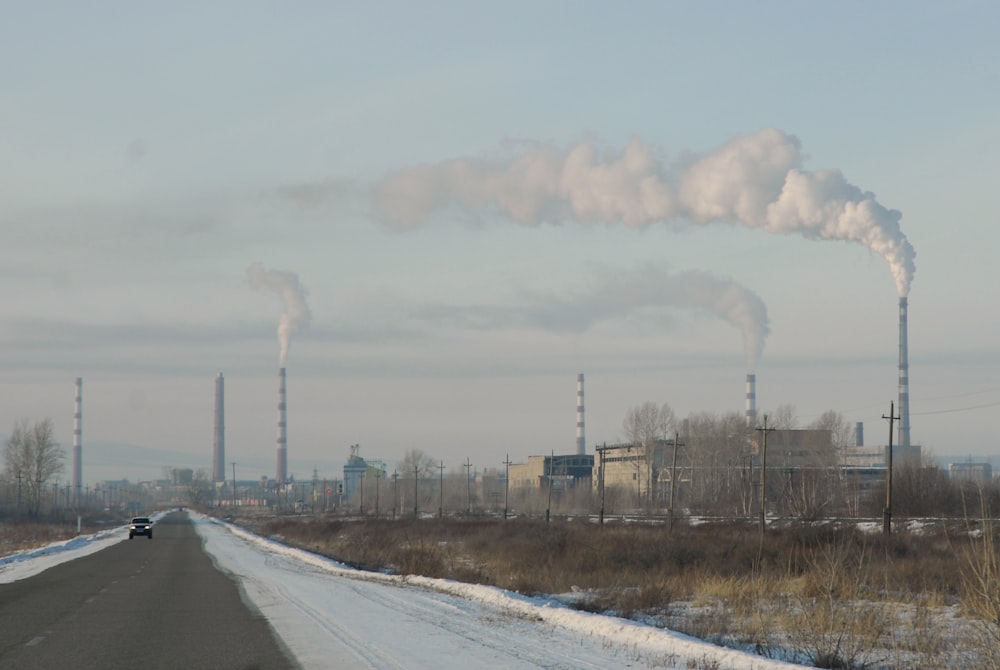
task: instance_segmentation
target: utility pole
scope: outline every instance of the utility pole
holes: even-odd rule
[[[464,465],[467,471],[467,514],[471,515],[471,462],[467,456],[467,461]]]
[[[444,471],[443,459],[438,467],[439,471],[439,519],[443,518],[443,469]]]
[[[890,412],[889,416],[882,415],[882,418],[889,420],[889,437],[887,457],[887,466],[885,507],[883,513],[883,533],[888,536],[891,532],[891,505],[893,462],[893,457],[892,438],[894,421],[901,419],[895,415],[894,402],[890,402]]]
[[[549,461],[548,474],[548,497],[546,513],[546,522],[550,522],[550,516],[552,493],[552,472],[554,460],[554,450],[552,450]]]
[[[379,508],[380,504],[380,481],[382,472],[379,465],[379,469],[376,472],[376,491],[375,514],[376,518],[378,518],[380,512]]]
[[[600,447],[595,447],[595,451],[599,456],[600,463],[599,470],[599,479],[600,499],[599,524],[603,525],[604,521],[605,505],[605,459],[604,455],[607,449],[606,442]]]
[[[673,452],[671,469],[670,488],[670,495],[668,511],[668,532],[672,532],[674,523],[674,507],[676,483],[676,467],[677,453],[679,438],[679,433],[675,431],[675,437],[673,443]]]
[[[235,513],[236,501],[236,463],[234,460],[232,463],[233,481],[232,504],[233,510]]]
[[[419,490],[418,486],[419,478],[419,464],[415,463],[414,466],[414,518],[418,518],[418,494]]]
[[[765,513],[766,497],[766,460],[767,438],[767,433],[775,430],[767,427],[767,415],[763,415],[763,428],[756,428],[762,435],[761,466],[761,478],[759,520],[761,537],[764,535],[766,527]]]
[[[509,489],[509,467],[511,463],[508,453],[504,462],[502,462],[506,465],[505,484],[505,494],[504,517],[505,521],[508,517],[508,511]]]
[[[392,518],[394,521],[396,517],[396,513],[398,498],[398,471],[394,469],[393,477],[393,497],[392,514]]]
[[[364,517],[364,482],[366,477],[367,471],[361,473],[360,480],[360,514]]]

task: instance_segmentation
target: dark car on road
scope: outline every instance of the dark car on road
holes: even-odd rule
[[[148,539],[152,539],[153,535],[152,521],[147,517],[134,517],[131,521],[129,527],[129,539],[133,539],[134,536],[139,535],[145,535]]]

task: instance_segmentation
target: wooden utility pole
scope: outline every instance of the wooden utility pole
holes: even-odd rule
[[[467,461],[464,465],[467,471],[467,514],[471,514],[471,462],[467,456]]]
[[[419,464],[415,463],[414,466],[414,484],[415,488],[414,493],[414,518],[418,518],[418,513],[419,473]]]
[[[888,536],[891,532],[891,505],[893,462],[892,438],[894,421],[901,418],[895,415],[894,408],[894,402],[890,402],[890,415],[881,417],[889,421],[889,437],[887,457],[886,491],[885,500],[885,506],[883,512],[883,533]]]
[[[439,519],[443,517],[443,469],[444,471],[443,459],[438,467],[439,471],[439,480],[440,484],[439,493]]]
[[[605,507],[605,453],[607,449],[606,442],[600,447],[595,447],[595,451],[599,454],[600,461],[599,474],[599,478],[600,498],[601,502],[600,506],[599,521],[600,525],[603,525],[604,521]]]
[[[677,453],[679,438],[679,433],[675,431],[675,437],[673,443],[673,449],[670,484],[670,494],[668,512],[668,532],[672,532],[674,523],[674,507],[676,483],[676,467]]]
[[[232,462],[233,482],[232,503],[233,509],[235,512],[236,502],[236,461]]]
[[[505,494],[504,517],[505,521],[508,517],[508,511],[509,489],[509,467],[511,464],[508,453],[504,462],[506,467],[505,482]]]
[[[766,529],[765,507],[766,505],[766,464],[767,434],[775,429],[767,427],[767,415],[763,415],[763,427],[754,429],[762,434],[760,490],[760,501],[759,518],[760,532],[763,537]]]
[[[550,516],[552,493],[552,472],[554,457],[554,450],[552,450],[549,461],[548,474],[548,496],[546,514],[546,522],[550,522]]]
[[[396,516],[396,512],[398,500],[398,471],[394,469],[394,472],[392,476],[393,480],[393,494],[392,515],[392,519],[395,520]]]

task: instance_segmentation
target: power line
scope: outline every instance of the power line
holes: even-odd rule
[[[1000,402],[996,402],[979,405],[971,406],[938,410],[934,410],[922,412],[911,412],[911,415],[916,416],[922,416],[940,414],[953,413],[983,409],[1000,406]]]

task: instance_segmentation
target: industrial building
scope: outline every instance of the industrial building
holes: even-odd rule
[[[594,456],[585,454],[571,454],[567,455],[529,456],[527,463],[509,465],[509,483],[512,488],[525,489],[540,489],[547,488],[549,482],[553,482],[553,488],[565,490],[579,486],[589,486],[594,466]]]

